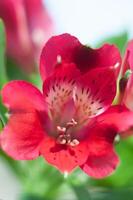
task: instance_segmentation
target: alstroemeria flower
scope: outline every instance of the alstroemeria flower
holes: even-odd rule
[[[7,54],[15,60],[18,64],[22,66],[24,70],[30,71],[33,70],[38,59],[42,48],[47,40],[51,35],[53,32],[53,24],[49,14],[46,8],[43,4],[43,0],[2,0],[0,2],[0,16],[3,20],[5,24],[7,39]]]
[[[122,94],[121,102],[119,103],[125,104],[129,109],[133,111],[133,41],[130,41],[127,46],[125,56],[124,55],[123,68],[122,67],[123,72],[122,74],[124,77],[124,72],[125,74],[126,70],[130,70],[129,77],[125,81],[124,90],[119,92],[123,93]],[[122,82],[119,84],[122,85]],[[124,79],[123,77],[122,81]]]
[[[114,139],[117,133],[128,129],[133,123],[132,121],[133,113],[123,106],[113,106],[111,105],[116,94],[116,83],[119,66],[121,59],[117,48],[112,45],[105,45],[99,49],[94,50],[90,48],[86,49],[84,54],[85,46],[81,45],[76,38],[67,34],[54,37],[49,40],[44,49],[41,58],[41,74],[43,78],[47,75],[46,72],[50,74],[45,80],[43,84],[43,93],[29,83],[22,81],[12,81],[5,86],[2,91],[2,96],[4,104],[8,107],[10,115],[9,121],[1,135],[1,146],[5,152],[15,159],[25,160],[34,159],[41,155],[51,164],[55,166],[64,173],[71,172],[74,168],[78,166],[89,175],[96,178],[101,178],[110,174],[115,169],[119,162],[119,160],[114,150]],[[76,48],[75,44],[80,44],[80,48]],[[45,64],[46,70],[43,69],[42,63]],[[62,41],[59,46],[58,40]],[[50,71],[48,72],[48,66]]]

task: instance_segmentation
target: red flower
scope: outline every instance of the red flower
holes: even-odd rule
[[[0,2],[0,16],[3,20],[5,24],[7,37],[7,51],[8,55],[17,61],[25,70],[30,71],[34,69],[35,65],[37,59],[40,54],[41,49],[48,38],[49,38],[53,31],[53,26],[52,21],[45,7],[43,7],[43,3],[42,0],[3,0],[1,1]]]
[[[122,76],[124,76],[124,75],[129,68],[130,72],[128,76],[129,77],[122,78],[122,82],[121,80],[120,85],[124,85],[124,88],[122,92],[121,90],[122,95],[121,93],[122,98],[119,100],[121,100],[120,103],[125,104],[129,109],[133,111],[133,73],[132,75],[133,69],[133,41],[130,41],[128,44],[124,58],[122,69]],[[124,83],[125,81],[125,85]]]
[[[111,106],[116,93],[116,82],[119,69],[119,64],[121,60],[119,53],[116,47],[107,44],[100,48],[95,50],[84,46],[74,37],[68,34],[64,34],[50,39],[44,48],[41,58],[41,74],[43,78],[49,74],[43,85],[43,94],[36,88],[32,85],[24,81],[12,81],[3,88],[2,95],[4,104],[9,108],[10,116],[9,121],[1,135],[1,146],[7,153],[15,159],[25,160],[34,159],[41,155],[51,164],[55,166],[62,172],[71,172],[75,167],[79,166],[89,175],[96,178],[101,178],[110,174],[115,169],[119,162],[113,146],[115,136],[118,132],[127,130],[133,123],[132,121],[133,113],[129,111],[124,106]],[[44,71],[43,64],[46,68]]]

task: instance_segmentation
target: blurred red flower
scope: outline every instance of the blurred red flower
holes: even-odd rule
[[[123,97],[119,100],[122,101],[119,103],[125,104],[129,109],[133,111],[133,73],[132,75],[133,69],[133,41],[130,41],[127,46],[126,51],[124,58],[122,69],[122,78],[123,76],[121,83],[120,81],[120,85],[122,86],[121,96]],[[126,70],[130,70],[127,77],[126,75],[124,78],[124,76],[126,72]]]
[[[132,119],[133,113],[123,106],[111,106],[116,93],[116,83],[121,62],[121,58],[118,49],[113,45],[106,44],[98,49],[92,49],[81,44],[78,39],[68,34],[64,34],[58,36],[52,37],[46,44],[42,52],[40,65],[41,75],[44,81],[43,86],[43,93],[29,83],[22,81],[12,81],[5,86],[2,91],[2,96],[4,104],[8,107],[10,114],[9,122],[4,129],[1,135],[1,145],[4,151],[15,159],[25,160],[34,159],[41,155],[51,164],[55,166],[64,173],[71,172],[74,168],[78,166],[89,175],[96,178],[101,178],[111,174],[118,164],[119,160],[114,150],[114,140],[118,132],[123,132],[133,125]]]
[[[24,70],[29,71],[29,72],[34,70],[42,48],[45,43],[49,37],[50,37],[53,32],[53,22],[45,6],[43,5],[43,1],[41,0],[1,0],[0,3],[0,16],[3,20],[5,24],[6,31],[7,37],[7,54],[15,60]]]

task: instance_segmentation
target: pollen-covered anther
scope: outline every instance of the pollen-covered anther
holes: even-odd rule
[[[57,126],[57,130],[59,134],[60,133],[64,134],[66,131],[66,127]]]
[[[57,139],[57,143],[60,144],[64,145],[64,144],[74,147],[78,145],[79,145],[79,141],[76,139],[71,139],[70,135],[59,135]]]
[[[70,142],[70,146],[74,147],[78,145],[79,145],[80,142],[76,139],[74,139]]]
[[[61,145],[66,144],[67,144],[67,139],[63,136],[65,135],[59,135],[56,141],[58,144],[63,144]]]

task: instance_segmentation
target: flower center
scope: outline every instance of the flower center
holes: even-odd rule
[[[59,135],[57,138],[57,140],[56,140],[58,144],[67,145],[69,145],[73,147],[78,145],[79,143],[79,142],[75,137],[74,139],[70,133],[70,128],[74,127],[78,124],[77,123],[73,118],[71,121],[67,123],[65,127],[57,126],[57,131]]]

